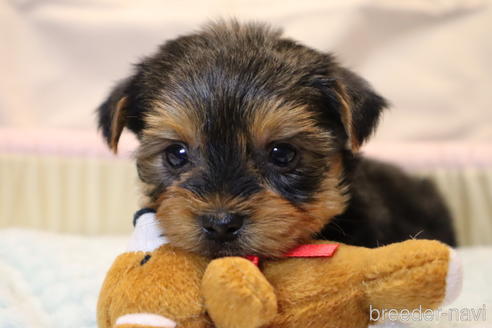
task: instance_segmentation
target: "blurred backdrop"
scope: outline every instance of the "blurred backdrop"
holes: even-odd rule
[[[131,215],[138,207],[137,177],[130,156],[137,142],[129,135],[124,135],[119,156],[112,155],[105,147],[96,130],[94,111],[116,81],[128,75],[139,58],[153,52],[163,41],[192,31],[208,20],[220,17],[236,17],[242,20],[260,20],[282,27],[286,35],[318,49],[335,53],[341,62],[369,80],[393,105],[386,113],[376,135],[363,149],[366,154],[397,163],[417,175],[431,177],[438,185],[452,208],[461,245],[492,243],[492,37],[492,12],[490,1],[455,0],[439,1],[365,1],[361,0],[313,1],[284,0],[256,1],[234,0],[196,1],[42,0],[9,0],[0,3],[0,227],[12,226],[91,235],[124,233],[131,230]]]

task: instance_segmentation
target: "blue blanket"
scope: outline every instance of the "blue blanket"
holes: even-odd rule
[[[55,328],[59,327],[74,328],[96,328],[95,312],[98,293],[106,272],[116,256],[124,251],[128,237],[84,237],[16,229],[0,230],[0,328]],[[475,318],[458,318],[413,322],[405,327],[492,327],[492,247],[461,248],[459,252],[462,258],[465,270],[464,290],[460,298],[449,308],[477,310],[485,309],[485,314]],[[383,325],[387,327],[401,326],[390,322]]]

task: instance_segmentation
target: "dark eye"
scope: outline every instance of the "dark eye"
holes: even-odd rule
[[[187,148],[180,144],[174,144],[172,145],[171,145],[165,149],[165,153],[166,159],[170,166],[174,168],[179,168],[183,166],[187,163],[188,163],[188,153]]]
[[[294,148],[290,145],[285,143],[281,143],[277,144],[274,144],[271,149],[270,154],[270,161],[275,165],[281,167],[285,167],[292,163],[296,157],[296,152]]]

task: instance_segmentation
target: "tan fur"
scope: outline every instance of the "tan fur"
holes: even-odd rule
[[[330,219],[337,215],[341,214],[345,209],[349,198],[346,185],[342,185],[343,171],[342,160],[340,156],[335,156],[331,161],[331,168],[322,183],[321,190],[315,197],[313,201],[307,204],[303,205],[304,210],[309,213],[313,217],[325,217]],[[329,220],[324,219],[324,224],[328,223]]]
[[[203,239],[197,216],[218,213],[242,213],[249,216],[251,221],[244,233],[241,240],[242,248],[249,250],[247,254],[268,254],[272,257],[279,257],[294,246],[307,240],[324,226],[332,217],[341,213],[344,209],[347,198],[340,184],[342,172],[340,159],[333,160],[333,166],[323,181],[322,190],[314,200],[301,206],[294,205],[277,194],[268,186],[265,190],[255,194],[246,199],[214,194],[201,199],[189,191],[179,187],[179,181],[167,189],[156,202],[158,206],[157,215],[169,239],[173,245],[190,251],[199,252],[201,248]]]
[[[265,105],[250,112],[249,127],[249,132],[253,143],[257,149],[264,149],[274,142],[289,142],[301,150],[305,150],[327,154],[334,152],[333,145],[334,137],[326,130],[320,128],[314,113],[310,112],[306,106],[292,106],[278,102],[273,102]]]
[[[358,140],[356,133],[357,133],[354,128],[352,122],[352,111],[351,106],[352,106],[350,98],[347,93],[345,86],[342,84],[338,83],[334,86],[337,93],[338,99],[341,105],[341,111],[342,109],[341,117],[342,123],[344,127],[348,137],[349,148],[354,152],[357,152],[361,146]]]
[[[203,141],[200,129],[200,120],[197,115],[175,104],[166,104],[159,102],[153,103],[153,110],[145,117],[146,126],[140,138],[140,145],[136,153],[136,157],[139,173],[141,180],[141,188],[145,196],[142,201],[142,206],[157,208],[155,202],[157,197],[150,197],[150,195],[157,185],[162,184],[163,166],[162,155],[166,147],[177,142],[181,142],[191,148],[200,146]]]
[[[410,240],[374,249],[341,245],[332,258],[293,258],[281,260],[261,260],[261,272],[250,262],[241,258],[224,258],[212,261],[206,258],[181,251],[169,245],[165,245],[150,253],[139,252],[123,254],[117,258],[107,276],[101,291],[98,307],[98,323],[100,328],[111,328],[119,316],[130,313],[151,313],[163,316],[177,322],[179,328],[204,328],[213,327],[206,311],[211,314],[216,327],[223,328],[295,327],[326,328],[365,328],[369,323],[369,306],[379,309],[406,309],[410,311],[420,306],[424,309],[435,309],[443,301],[449,262],[449,248],[440,242],[424,240]],[[140,265],[140,261],[147,254],[153,255],[145,265]]]
[[[153,140],[157,139],[164,140],[182,141],[191,147],[198,145],[202,141],[200,128],[201,120],[197,113],[188,109],[173,103],[169,104],[165,104],[160,102],[155,102],[153,105],[153,110],[146,116],[145,121],[147,126],[143,133],[144,138],[147,140]]]
[[[110,147],[113,153],[117,154],[118,143],[123,130],[126,124],[126,109],[127,97],[123,97],[117,102],[115,112],[112,119],[111,126],[111,132]]]
[[[270,142],[281,140],[287,140],[293,136],[305,133],[314,134],[326,134],[326,132],[316,126],[316,122],[309,111],[307,111],[305,106],[295,107],[290,106],[276,102],[266,104],[250,113],[250,133],[255,144],[259,148],[265,147]]]
[[[162,226],[166,232],[166,237],[176,246],[189,251],[199,252],[201,244],[202,232],[199,224],[196,219],[197,212],[202,208],[206,207],[206,202],[198,198],[194,194],[187,190],[176,186],[172,186],[167,189],[165,193],[161,196],[157,202],[159,206],[156,214]]]

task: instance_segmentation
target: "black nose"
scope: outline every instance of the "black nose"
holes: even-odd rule
[[[242,228],[244,220],[242,216],[234,214],[229,214],[221,216],[212,216],[208,215],[200,216],[200,221],[207,238],[218,241],[230,241],[236,238],[240,229]]]

